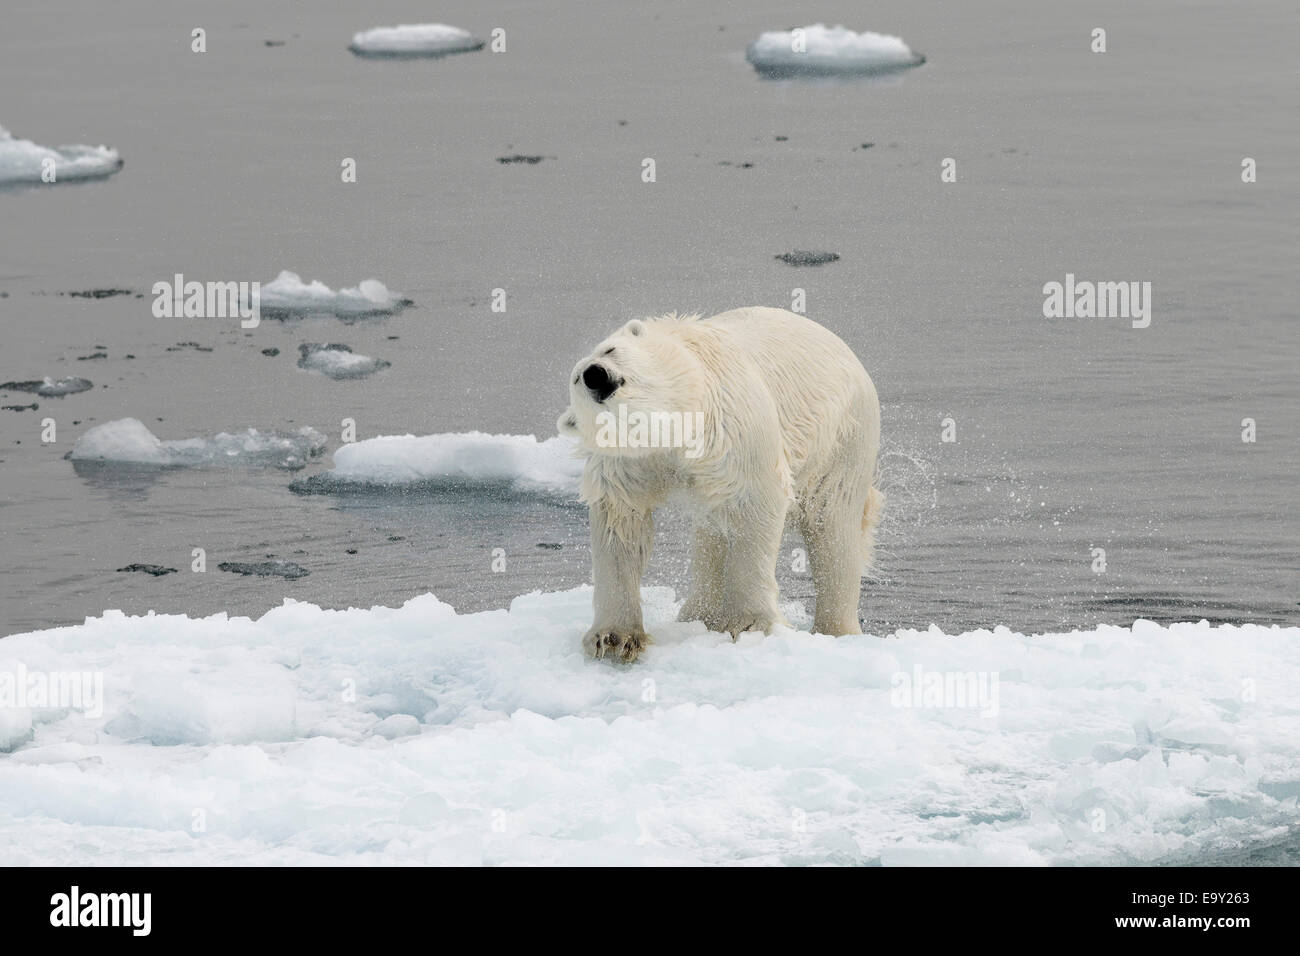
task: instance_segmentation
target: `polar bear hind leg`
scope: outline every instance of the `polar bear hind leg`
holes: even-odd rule
[[[862,574],[870,564],[875,530],[883,505],[883,494],[871,485],[871,473],[851,472],[846,474],[828,475],[815,490],[799,501],[798,523],[807,548],[816,597],[813,633],[841,636],[861,633],[858,614]]]

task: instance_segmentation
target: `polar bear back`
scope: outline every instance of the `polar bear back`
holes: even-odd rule
[[[838,336],[816,322],[795,313],[776,308],[750,307],[725,312],[693,323],[717,332],[718,342],[731,356],[755,368],[776,405],[786,455],[796,487],[825,473],[830,460],[846,446],[870,451],[859,464],[865,470],[873,471],[880,433],[879,402],[874,384],[857,356]]]

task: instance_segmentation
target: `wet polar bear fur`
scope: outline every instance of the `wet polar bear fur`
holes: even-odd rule
[[[651,640],[644,630],[639,589],[653,543],[653,511],[671,498],[685,498],[695,515],[691,590],[678,619],[703,621],[710,630],[737,635],[786,623],[779,609],[775,568],[787,515],[795,520],[805,541],[816,594],[813,631],[830,635],[858,634],[861,575],[870,563],[874,530],[884,502],[873,483],[880,435],[879,401],[872,381],[854,353],[833,333],[805,317],[780,309],[752,306],[706,318],[669,316],[628,322],[578,362],[570,376],[570,405],[558,421],[559,432],[577,437],[586,460],[580,494],[590,509],[594,580],[594,623],[582,642],[589,655],[633,661]],[[610,440],[609,418],[647,416],[659,413],[703,423],[689,447],[636,447]]]

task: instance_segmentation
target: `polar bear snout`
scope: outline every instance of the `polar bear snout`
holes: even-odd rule
[[[596,403],[602,403],[610,397],[622,384],[622,380],[615,377],[607,368],[597,363],[593,363],[584,370],[581,377],[584,384],[591,393]]]

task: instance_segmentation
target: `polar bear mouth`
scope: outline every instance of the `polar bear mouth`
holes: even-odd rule
[[[582,372],[581,380],[597,403],[604,403],[624,383],[623,379],[618,377],[604,366],[598,363],[593,363]]]

